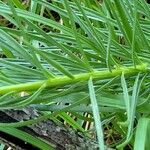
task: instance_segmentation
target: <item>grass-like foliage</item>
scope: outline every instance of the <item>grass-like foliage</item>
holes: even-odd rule
[[[105,150],[104,145],[115,148],[124,149],[128,144],[128,148],[136,150],[141,150],[150,149],[149,141],[150,125],[150,121],[149,117],[150,113],[150,35],[150,5],[144,0],[104,0],[104,2],[100,2],[96,0],[53,0],[49,2],[45,0],[33,0],[28,4],[24,4],[18,0],[11,0],[5,1],[1,0],[0,3],[0,110],[5,109],[19,109],[28,106],[33,106],[40,111],[52,112],[49,114],[56,120],[64,120],[65,124],[79,131],[84,132],[90,139],[96,133],[100,149]],[[28,139],[32,144],[39,143],[39,139],[33,138],[17,129],[18,123],[10,125],[4,129],[5,123],[0,123],[0,130],[9,134],[13,134],[19,138]],[[47,144],[41,143],[36,146],[42,149],[46,149]],[[21,122],[20,126],[28,124],[25,122]],[[34,123],[38,120],[33,120],[29,123]]]

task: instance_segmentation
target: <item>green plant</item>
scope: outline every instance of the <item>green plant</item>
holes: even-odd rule
[[[104,150],[104,142],[110,146],[122,149],[127,145],[132,149],[136,149],[144,150],[145,148],[149,149],[148,137],[149,127],[150,73],[150,46],[149,42],[150,38],[149,30],[150,16],[150,7],[145,0],[133,0],[135,1],[124,0],[120,1],[116,0],[106,0],[100,3],[96,0],[74,0],[70,1],[66,0],[60,1],[54,0],[50,3],[44,0],[31,0],[31,4],[29,4],[29,8],[24,6],[17,0],[11,0],[6,3],[0,0],[0,14],[11,24],[12,28],[4,25],[0,25],[0,110],[5,109],[11,109],[24,108],[28,106],[33,106],[40,111],[45,111],[54,112],[49,115],[57,119],[61,118],[70,126],[76,130],[83,132],[89,136],[91,132],[97,133],[97,137],[100,149]],[[5,123],[0,123],[0,130],[6,132],[14,130],[19,134],[15,126],[4,129]],[[113,131],[110,135],[111,140],[110,144],[106,142],[104,133],[108,133],[111,129]],[[145,140],[141,141],[138,137],[139,134],[143,134]],[[91,124],[87,129],[84,122]],[[119,140],[114,138],[115,133],[119,136]],[[138,147],[139,139],[142,144],[140,148]],[[50,10],[55,11],[54,16]],[[91,125],[94,120],[95,126]],[[60,18],[56,21],[56,16]],[[20,95],[24,92],[24,96]],[[89,114],[87,117],[85,113]]]

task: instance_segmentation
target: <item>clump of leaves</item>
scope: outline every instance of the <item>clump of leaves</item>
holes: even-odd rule
[[[4,25],[0,26],[0,55],[4,57],[0,59],[0,109],[12,109],[23,108],[27,106],[32,106],[41,111],[49,111],[55,119],[63,120],[65,124],[90,136],[96,133],[100,149],[104,150],[105,139],[104,135],[111,137],[110,147],[124,148],[127,144],[132,149],[136,149],[144,150],[145,148],[149,149],[149,126],[150,74],[150,36],[149,31],[150,15],[150,7],[145,0],[136,0],[132,1],[126,0],[119,1],[115,0],[106,0],[102,2],[86,0],[81,1],[77,0],[68,1],[68,0],[48,2],[44,0],[31,0],[28,10],[18,1],[8,1],[7,4],[0,0],[0,15],[12,24],[13,28]],[[55,12],[58,18],[54,19],[55,16],[50,12]],[[115,139],[115,132],[120,137]],[[44,17],[45,12],[50,13]]]

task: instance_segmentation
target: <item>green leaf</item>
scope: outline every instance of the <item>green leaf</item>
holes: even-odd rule
[[[104,150],[105,150],[104,143],[104,137],[103,132],[102,125],[99,112],[98,106],[97,102],[94,88],[92,80],[92,78],[91,76],[88,82],[89,91],[91,102],[91,106],[93,111],[93,115],[96,129],[99,146],[99,149]]]
[[[42,150],[52,150],[54,149],[53,145],[48,144],[45,142],[35,137],[34,137],[31,135],[23,131],[19,130],[15,128],[11,128],[9,127],[1,128],[0,126],[0,131],[1,131],[16,137],[35,146],[36,147],[40,148]]]
[[[140,118],[140,121],[139,119],[136,131],[134,146],[134,150],[148,150],[149,146],[149,141],[150,125],[150,119],[148,118]]]

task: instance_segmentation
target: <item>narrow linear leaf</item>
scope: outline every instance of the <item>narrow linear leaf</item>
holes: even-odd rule
[[[92,78],[91,76],[88,82],[88,85],[89,91],[91,102],[91,106],[93,111],[93,115],[96,129],[99,146],[99,149],[101,150],[105,150],[104,141],[104,137],[103,132],[102,125],[100,117],[100,113],[97,102],[94,88]]]

